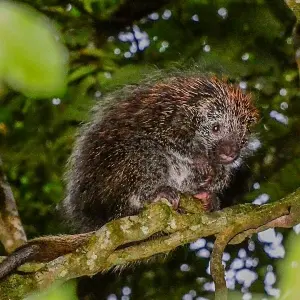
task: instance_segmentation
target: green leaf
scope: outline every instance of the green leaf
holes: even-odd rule
[[[67,59],[67,53],[64,47],[57,41],[58,35],[48,20],[40,14],[25,5],[19,5],[5,1],[0,3],[0,79],[6,82],[10,87],[31,97],[46,97],[62,95],[66,87]]]
[[[68,77],[68,79],[69,83],[79,79],[97,70],[97,66],[93,65],[86,65],[82,66],[81,66],[75,69],[75,71],[71,73]]]
[[[25,300],[36,300],[40,299],[49,300],[74,300],[78,299],[76,295],[76,286],[75,281],[69,281],[63,285],[59,286],[59,284],[54,285],[49,289],[40,293],[35,294],[26,298]]]
[[[295,233],[292,232],[289,239],[288,250],[288,254],[284,261],[280,264],[279,268],[281,273],[284,274],[280,283],[281,293],[282,299],[298,299],[300,292],[300,251],[299,253],[300,240],[299,236],[295,236]]]

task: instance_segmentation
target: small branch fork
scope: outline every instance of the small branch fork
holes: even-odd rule
[[[141,214],[112,221],[91,235],[87,244],[74,252],[60,257],[46,264],[26,264],[18,269],[24,273],[9,276],[0,282],[0,297],[4,300],[22,299],[28,294],[43,290],[48,287],[56,281],[64,282],[70,279],[86,275],[90,276],[115,266],[150,257],[159,253],[166,253],[181,245],[194,241],[199,238],[215,235],[216,239],[211,259],[211,272],[216,288],[216,299],[221,300],[227,299],[227,291],[224,270],[222,263],[222,255],[227,244],[239,244],[250,235],[272,227],[291,227],[300,222],[300,189],[280,201],[260,206],[245,204],[227,208],[217,212],[209,213],[204,213],[198,200],[182,196],[181,207],[185,213],[179,213],[173,210],[166,200],[149,205]],[[158,232],[167,234],[153,239],[147,239]],[[134,245],[125,246],[135,241]],[[122,250],[118,247],[122,245]]]
[[[227,244],[236,244],[241,243],[244,239],[253,234],[270,228],[279,227],[289,228],[300,222],[300,213],[298,212],[298,207],[294,210],[298,213],[291,213],[291,208],[287,201],[286,205],[279,205],[276,210],[270,210],[268,205],[259,207],[248,213],[247,219],[251,222],[246,222],[242,219],[236,218],[231,225],[230,225],[217,235],[211,257],[211,272],[215,285],[215,300],[226,300],[228,299],[224,268],[223,269],[222,261],[223,253]]]
[[[10,253],[20,246],[24,244],[27,240],[26,235],[19,216],[15,200],[11,189],[4,174],[2,162],[0,157],[0,240],[4,247],[7,253]]]

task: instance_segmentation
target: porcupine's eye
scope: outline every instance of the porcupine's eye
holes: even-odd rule
[[[216,133],[219,132],[220,128],[220,125],[217,123],[213,125],[212,130],[215,134]]]
[[[247,134],[251,134],[251,130],[253,126],[253,123],[250,119],[247,123]]]

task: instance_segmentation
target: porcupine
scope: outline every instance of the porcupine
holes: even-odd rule
[[[219,209],[218,195],[227,187],[237,162],[249,153],[248,143],[251,136],[250,127],[257,121],[258,113],[250,96],[231,84],[213,77],[208,77],[191,74],[182,74],[149,84],[144,84],[124,89],[120,92],[107,97],[104,105],[96,107],[93,119],[83,127],[75,145],[69,164],[67,179],[67,195],[59,209],[75,230],[83,234],[37,238],[18,249],[0,264],[0,278],[10,273],[18,266],[29,261],[48,261],[74,250],[86,242],[92,230],[98,229],[108,221],[125,216],[137,214],[145,205],[164,197],[177,209],[181,192],[193,195],[203,203],[207,211]]]

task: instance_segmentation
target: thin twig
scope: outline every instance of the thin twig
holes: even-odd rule
[[[225,271],[222,262],[223,253],[227,244],[232,243],[240,243],[247,237],[255,232],[261,231],[271,227],[290,227],[295,225],[295,220],[299,220],[299,207],[293,211],[289,205],[289,201],[294,193],[286,198],[286,206],[282,206],[282,205],[275,210],[269,210],[268,205],[254,208],[251,212],[248,213],[248,220],[252,220],[249,222],[245,222],[244,218],[235,218],[232,224],[219,233],[217,236],[212,253],[211,260],[211,272],[215,285],[215,300],[227,300],[227,290],[225,278]]]

